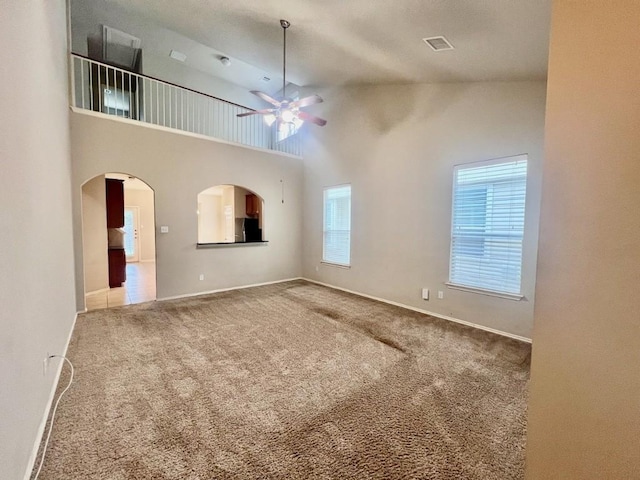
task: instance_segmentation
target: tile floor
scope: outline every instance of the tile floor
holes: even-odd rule
[[[126,281],[121,288],[112,288],[107,291],[90,294],[85,296],[86,306],[87,310],[92,310],[156,300],[156,275],[154,262],[143,262],[141,263],[130,263],[126,265]]]

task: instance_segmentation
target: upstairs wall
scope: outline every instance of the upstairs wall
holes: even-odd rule
[[[87,56],[87,37],[101,37],[101,25],[107,25],[142,39],[142,74],[150,76],[251,108],[265,108],[265,102],[250,93],[250,88],[243,87],[214,74],[217,70],[218,75],[227,75],[230,71],[222,65],[207,47],[177,33],[155,24],[151,18],[141,18],[127,10],[125,5],[99,0],[70,0],[71,12],[72,52]],[[208,58],[211,70],[210,74],[188,66],[192,59],[185,63],[169,58],[170,49],[180,50],[184,47],[197,50],[198,56]],[[264,84],[263,89],[275,85],[281,84],[281,80],[275,78],[268,84]],[[233,71],[239,68],[241,62],[233,59]],[[256,79],[261,78],[261,72],[256,68]],[[161,45],[151,44],[158,41]]]

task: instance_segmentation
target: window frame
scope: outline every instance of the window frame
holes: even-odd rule
[[[449,258],[449,272],[448,281],[444,283],[450,288],[514,300],[520,300],[525,297],[522,292],[524,245],[527,208],[526,208],[529,165],[527,153],[494,159],[458,165],[454,165],[452,186],[450,247]],[[519,258],[520,264],[518,272],[518,292],[495,289],[485,285],[460,283],[460,279],[452,280],[456,258],[454,240],[460,242],[461,236],[455,229],[460,227],[460,221],[456,222],[456,212],[460,213],[456,208],[456,198],[458,183],[458,172],[461,170],[478,168],[509,163],[524,163],[524,192],[514,198],[522,198],[523,204],[521,218],[519,214],[516,221],[509,220],[510,230],[521,219],[522,223],[521,235],[515,237],[519,243]],[[502,182],[489,177],[476,185],[478,189],[486,188],[485,203],[485,231],[478,238],[482,239],[483,249],[482,259],[485,257],[484,251],[488,245],[497,238],[497,234],[488,227],[490,218],[495,207],[494,193],[497,185]],[[508,183],[513,186],[520,180],[514,174]],[[508,214],[512,214],[511,206]],[[503,278],[508,278],[506,273]]]
[[[323,198],[322,207],[323,211],[322,220],[322,258],[321,263],[328,265],[345,268],[351,268],[351,234],[352,206],[352,185],[349,183],[329,186],[323,188]],[[345,230],[335,229],[327,230],[327,195],[330,190],[344,189],[345,187],[349,187],[349,192],[348,231],[347,229],[348,237],[348,262],[346,263],[341,262],[330,259],[327,259],[327,244],[326,240],[328,232],[345,231]]]

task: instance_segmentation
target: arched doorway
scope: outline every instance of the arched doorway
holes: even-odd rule
[[[82,224],[85,303],[87,310],[112,307],[156,300],[155,237],[155,212],[154,191],[146,182],[132,175],[120,173],[108,173],[94,177],[82,185]]]

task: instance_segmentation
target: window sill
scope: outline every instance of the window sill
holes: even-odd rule
[[[452,289],[485,295],[490,296],[511,300],[518,301],[522,300],[525,296],[521,294],[515,294],[484,289],[480,288],[472,287],[446,282],[445,281],[445,285]]]
[[[268,245],[268,241],[257,241],[253,242],[232,242],[210,243],[196,243],[196,249],[220,248],[235,247],[260,246],[264,246]]]
[[[325,261],[321,261],[320,263],[324,265],[341,268],[346,269],[350,269],[351,267],[351,265],[336,263]]]

